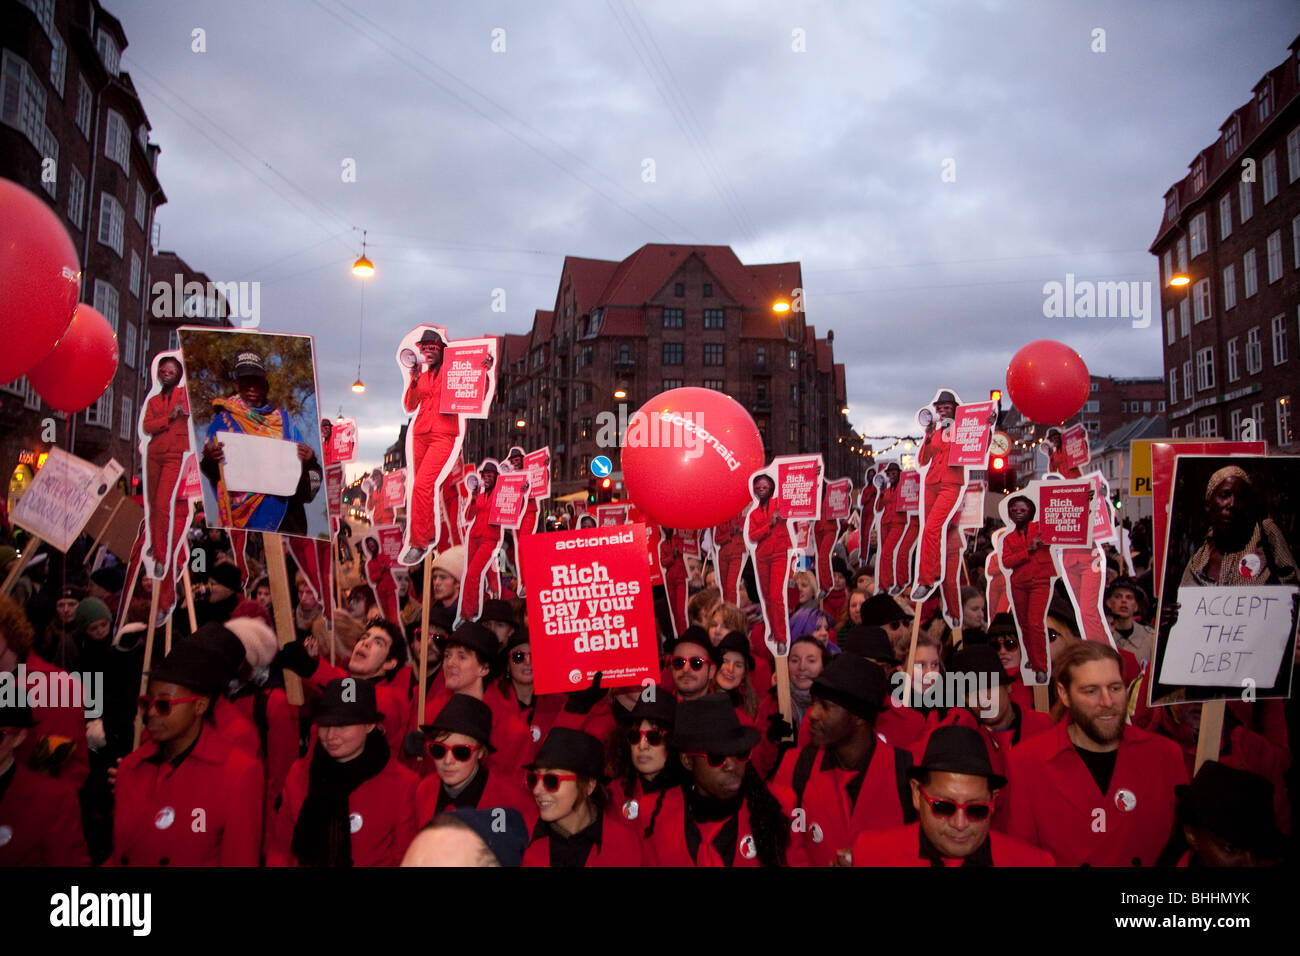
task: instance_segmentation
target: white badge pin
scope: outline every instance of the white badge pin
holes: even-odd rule
[[[0,848],[6,845],[11,841],[13,834],[13,828],[7,825],[0,825]]]
[[[160,830],[166,830],[172,825],[175,819],[175,812],[172,807],[167,806],[159,810],[155,816],[154,823],[155,827]]]
[[[1131,791],[1127,789],[1119,789],[1115,795],[1115,803],[1116,807],[1126,812],[1130,812],[1135,809],[1137,802],[1136,795]]]
[[[363,818],[361,814],[353,812],[349,816],[349,821],[350,833],[354,834],[360,831],[363,825]]]
[[[636,820],[639,814],[639,803],[635,800],[629,800],[622,806],[622,815],[629,820]]]
[[[810,827],[809,832],[813,842],[819,844],[823,841],[824,837],[823,831],[819,824],[813,823]]]
[[[541,738],[541,729],[536,725],[532,725],[530,729],[531,737],[533,742],[538,742]]]
[[[746,859],[753,859],[757,854],[755,842],[752,835],[746,835],[741,841],[739,847],[741,856]]]

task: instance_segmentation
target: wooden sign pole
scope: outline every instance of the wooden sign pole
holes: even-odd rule
[[[107,532],[113,521],[126,499],[127,498],[123,497],[118,499],[111,510],[109,516],[98,530],[86,552],[86,558],[84,563],[89,563],[94,553],[100,542]]]
[[[139,694],[143,696],[147,693],[152,667],[153,648],[155,629],[154,623],[158,609],[159,597],[159,589],[153,588],[151,596],[149,618],[147,626]],[[139,747],[144,724],[145,713],[137,707],[134,725],[133,740],[133,750]]]
[[[0,594],[8,595],[27,565],[34,556],[43,541],[39,536],[33,535],[24,545],[22,556],[15,561],[0,589]]]
[[[1219,759],[1225,709],[1225,700],[1204,701],[1201,706],[1201,715],[1194,769],[1195,774],[1206,761]]]
[[[172,649],[173,625],[173,615],[169,614],[166,620],[164,629],[165,647],[165,653],[169,655]]]
[[[196,632],[198,628],[195,608],[193,598],[191,575],[188,560],[183,566],[182,577],[185,599],[185,604],[191,633]]]
[[[914,610],[908,655],[906,660],[905,681],[905,700],[911,705],[913,689],[912,685],[916,652],[919,634],[921,603],[913,602]]]
[[[1041,713],[1049,713],[1050,709],[1050,698],[1049,685],[1044,684],[1040,685],[1034,685],[1033,689],[1034,705],[1035,710]]]
[[[419,673],[418,721],[417,728],[426,724],[426,695],[428,663],[428,650],[431,638],[429,631],[431,592],[431,554],[426,551],[423,564],[421,620],[421,651]]]
[[[295,641],[296,637],[293,624],[293,613],[281,534],[270,532],[262,532],[264,554],[272,598],[273,612],[279,646],[283,647]],[[301,679],[295,672],[283,671],[283,678],[288,703],[295,706],[302,706],[304,701]]]
[[[783,718],[789,724],[793,725],[788,659],[788,655],[775,658],[775,671],[779,710]]]

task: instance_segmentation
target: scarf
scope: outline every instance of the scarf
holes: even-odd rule
[[[698,851],[702,836],[696,819],[707,822],[726,821],[711,842],[726,867],[733,866],[739,831],[739,813],[744,800],[743,792],[729,799],[718,799],[691,789],[685,793],[684,808],[684,835],[687,848],[692,860],[698,860]]]
[[[279,439],[297,440],[292,428],[286,429],[284,424],[287,417],[280,410],[269,405],[258,408],[251,407],[238,394],[213,400],[213,408],[220,414],[224,414],[230,428],[222,429],[249,435]],[[228,527],[246,527],[250,519],[267,496],[259,493],[239,493],[231,496],[225,487],[224,476],[218,479],[217,496],[221,523]]]
[[[389,761],[389,747],[381,729],[377,728],[368,735],[362,754],[345,763],[340,763],[329,755],[318,743],[309,767],[309,787],[294,828],[291,849],[300,866],[349,867],[353,865],[349,813],[349,797],[361,785],[381,772]]]
[[[922,859],[928,860],[931,867],[943,868],[945,859],[941,853],[927,837],[923,829],[918,828],[919,840],[918,856]],[[961,865],[965,867],[994,867],[991,851],[991,834],[975,851],[964,859]]]
[[[806,690],[801,690],[791,685],[790,690],[792,717],[792,725],[797,731],[800,726],[804,714],[811,704],[811,687]]]
[[[1214,543],[1213,528],[1207,532],[1205,542],[1195,553],[1185,569],[1181,584],[1205,586],[1235,586],[1277,583],[1295,583],[1298,577],[1295,562],[1279,529],[1270,518],[1255,525],[1249,539],[1242,549],[1231,552],[1221,552],[1218,579],[1210,578],[1206,571],[1212,552],[1218,550]]]

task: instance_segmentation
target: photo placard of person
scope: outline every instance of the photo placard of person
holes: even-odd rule
[[[344,484],[344,466],[338,463],[327,465],[325,471],[325,477],[328,513],[331,519],[341,519],[343,511],[342,495]]]
[[[1056,574],[1050,546],[1044,542],[1038,517],[1039,507],[1037,495],[1040,482],[1033,482],[1025,489],[1007,496],[999,505],[999,513],[1003,523],[1002,533],[996,539],[996,552],[1022,651],[1022,676],[1026,685],[1035,686],[1035,707],[1046,711],[1047,686],[1051,672],[1046,618]],[[1037,688],[1042,687],[1041,700]]]
[[[625,504],[609,504],[605,505],[597,505],[595,519],[598,527],[613,527],[628,523],[629,506]]]
[[[1075,469],[1082,469],[1090,463],[1090,446],[1087,428],[1081,423],[1077,423],[1062,431],[1062,441],[1066,464]]]
[[[525,579],[534,582],[526,597],[535,694],[565,693],[590,687],[597,672],[601,673],[601,687],[634,687],[654,682],[659,674],[658,643],[654,617],[653,598],[645,552],[645,526],[638,524],[527,536],[519,543]]]
[[[1073,608],[1080,636],[1085,640],[1101,642],[1116,648],[1115,640],[1106,621],[1104,602],[1106,557],[1100,542],[1114,539],[1108,500],[1109,487],[1098,471],[1082,476],[1092,493],[1089,512],[1092,534],[1091,543],[1071,546],[1054,545],[1051,549],[1056,574],[1064,583]],[[1061,483],[1046,481],[1045,486]]]
[[[488,417],[495,388],[496,338],[449,341],[445,327],[423,324],[409,331],[399,342],[395,358],[403,387],[402,412],[412,417],[406,431],[406,463],[412,475],[405,492],[406,536],[402,564],[410,566],[420,562],[436,542],[443,520],[456,523],[459,516],[446,514],[444,484],[458,469],[466,419]]]
[[[329,427],[329,446],[327,453],[329,464],[350,462],[354,460],[357,441],[357,424],[355,418],[338,418],[334,420],[322,419],[323,428],[327,423]]]
[[[321,491],[324,479],[314,342],[311,336],[224,329],[180,327],[178,335],[202,484],[205,522],[209,528],[265,532],[329,540],[330,526],[327,502]]]

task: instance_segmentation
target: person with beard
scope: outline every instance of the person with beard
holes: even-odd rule
[[[478,471],[478,480],[465,511],[465,519],[468,527],[465,570],[461,588],[457,621],[478,621],[480,614],[485,590],[491,590],[487,577],[493,558],[501,547],[504,530],[502,526],[490,522],[491,513],[497,497],[499,466],[495,461],[488,460],[482,463]]]
[[[164,574],[165,558],[170,549],[174,507],[173,501],[185,454],[190,450],[189,421],[190,411],[185,387],[178,387],[183,373],[181,363],[173,356],[163,356],[158,362],[156,375],[161,390],[147,400],[141,425],[142,430],[148,436],[145,447],[145,485],[148,496],[149,546],[145,553],[154,563],[154,576],[159,578]]]
[[[857,836],[851,851],[852,866],[973,867],[1049,867],[1056,864],[1050,854],[991,829],[990,823],[1006,780],[994,771],[978,736],[970,728],[957,726],[937,727],[928,739],[921,762],[908,771],[912,805],[919,816],[917,822],[902,827],[864,831]]]
[[[1153,865],[1172,836],[1175,822],[1175,787],[1189,782],[1180,749],[1173,741],[1125,724],[1127,698],[1119,654],[1105,643],[1082,641],[1068,647],[1058,660],[1056,672],[1057,695],[1069,712],[1069,720],[1014,747],[1009,759],[1009,834],[1050,852],[1060,866],[1106,866]]]
[[[398,866],[418,830],[415,809],[416,777],[392,758],[381,726],[385,716],[377,708],[375,690],[370,682],[352,677],[330,680],[314,715],[318,741],[313,753],[296,761],[288,775],[268,851],[268,865],[330,867]]]
[[[851,652],[835,657],[811,684],[812,701],[807,714],[809,743],[786,754],[773,780],[774,787],[792,791],[794,807],[803,811],[803,826],[794,831],[794,841],[813,867],[831,865],[842,859],[860,831],[902,825],[916,819],[906,785],[906,772],[912,763],[910,751],[894,748],[877,737],[875,723],[885,704],[887,684],[881,667]]]
[[[788,809],[764,784],[748,761],[761,735],[757,729],[741,724],[726,694],[711,694],[699,699],[679,701],[670,742],[690,779],[667,793],[651,813],[644,832],[646,866],[787,866],[791,819]],[[789,861],[795,865],[805,862],[798,854]]]
[[[632,824],[640,837],[654,806],[663,800],[667,792],[684,781],[685,775],[676,753],[667,743],[673,729],[677,705],[670,688],[656,684],[647,701],[640,693],[630,712],[630,721],[624,734],[616,735],[610,742],[612,777],[611,790],[611,807],[617,809],[622,818]]]
[[[237,355],[233,372],[237,384],[235,394],[213,400],[215,415],[206,432],[200,460],[200,470],[213,488],[219,512],[219,523],[224,527],[305,535],[307,531],[305,503],[315,498],[323,482],[323,471],[314,451],[299,434],[288,411],[270,404],[266,364],[261,356],[251,351],[241,351]],[[248,492],[228,492],[220,469],[226,458],[219,437],[224,431],[294,442],[300,469],[299,481],[292,495],[287,496]]]

